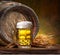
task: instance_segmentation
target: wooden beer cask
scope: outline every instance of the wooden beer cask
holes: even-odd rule
[[[1,2],[0,3],[0,39],[2,40],[7,44],[13,41],[12,39],[14,34],[15,34],[16,28],[16,23],[20,21],[26,21],[24,20],[31,21],[33,24],[33,29],[32,27],[33,33],[33,37],[35,37],[39,29],[39,21],[37,16],[35,12],[29,7],[23,4],[17,2],[7,1],[3,1]]]

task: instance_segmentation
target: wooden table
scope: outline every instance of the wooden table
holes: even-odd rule
[[[52,53],[56,54],[54,53],[60,53],[60,49],[56,48],[31,48],[27,49],[15,48],[0,48],[0,53],[5,53],[12,54],[16,53],[23,54],[37,54],[44,53],[42,54],[48,53],[46,54],[51,53],[52,55]]]

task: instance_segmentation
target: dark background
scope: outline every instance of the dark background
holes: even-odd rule
[[[22,3],[30,7],[35,11],[38,16],[40,24],[40,25],[39,33],[37,34],[50,34],[54,35],[54,36],[58,41],[59,45],[60,43],[59,39],[60,41],[60,0],[12,0],[10,1],[14,1]],[[7,1],[8,1],[9,0],[7,0]]]

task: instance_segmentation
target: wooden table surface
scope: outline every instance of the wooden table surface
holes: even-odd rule
[[[0,53],[12,53],[10,54],[14,53],[18,53],[23,54],[21,53],[26,54],[36,54],[45,53],[49,54],[47,53],[60,53],[60,48],[30,48],[26,49],[16,48],[0,48]]]

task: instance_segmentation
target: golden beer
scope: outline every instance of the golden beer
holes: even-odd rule
[[[32,27],[32,23],[29,21],[21,21],[23,22],[18,22],[17,25],[17,41],[18,43],[20,48],[30,48],[31,47],[32,37],[32,33],[31,29]]]

